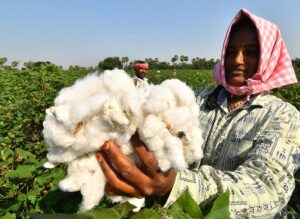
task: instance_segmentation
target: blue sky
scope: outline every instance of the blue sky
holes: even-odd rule
[[[245,8],[257,15],[272,21],[279,26],[292,59],[300,56],[300,0],[239,0],[185,0],[126,0],[1,0],[1,6],[0,21],[1,25],[0,44],[0,57],[7,57],[9,62],[16,60],[50,61],[65,67],[70,65],[95,66],[102,59],[109,56],[128,56],[129,60],[142,59],[150,57],[169,62],[172,56],[177,55],[186,55],[190,58],[198,57],[219,58],[225,32],[231,20],[241,8]]]

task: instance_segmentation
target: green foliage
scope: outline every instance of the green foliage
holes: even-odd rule
[[[272,90],[273,94],[292,104],[297,107],[298,111],[300,108],[300,83],[295,84],[286,86],[285,86],[279,89],[276,89]],[[299,68],[296,72],[298,80],[300,80],[300,70]]]
[[[83,77],[88,73],[88,69],[77,68],[70,70],[57,69],[52,72],[43,67],[32,70],[18,70],[2,71],[0,75],[0,159],[0,218],[29,218],[29,213],[47,216],[52,214],[56,216],[70,214],[72,218],[76,217],[82,197],[79,192],[71,193],[63,192],[58,189],[58,182],[65,177],[66,167],[62,165],[53,169],[45,169],[41,166],[46,160],[47,148],[41,137],[42,125],[45,115],[45,110],[52,105],[54,99],[62,88],[73,84],[76,79]],[[114,206],[105,200],[91,212],[87,213],[85,217],[92,218],[96,215],[112,214],[126,218],[132,217],[145,219],[150,215],[154,218],[191,218],[198,214],[197,205],[188,197],[188,193],[184,193],[182,198],[170,209],[163,209],[156,205],[149,209],[145,208],[138,213],[133,213],[129,204]],[[194,89],[202,87],[214,87],[215,85],[212,79],[212,71],[188,70],[177,70],[176,78],[184,81]],[[300,109],[299,101],[300,85],[290,85],[273,93],[283,98]],[[215,202],[217,206],[206,204],[201,206],[201,211],[204,217],[216,217],[209,212],[222,212],[226,206],[226,198],[220,195],[219,199],[208,200],[209,204]],[[151,69],[148,73],[149,82],[159,83],[166,79],[175,77],[174,70],[163,70],[159,73]],[[294,204],[290,208],[300,212],[299,205],[299,189],[296,195]],[[300,181],[300,176],[296,175],[297,180]],[[190,203],[187,207],[186,203]]]
[[[190,215],[191,217],[196,218],[204,218],[204,217],[199,206],[198,205],[191,197],[188,192],[188,188],[187,190],[185,190],[179,199],[172,205],[171,209],[175,211],[183,211]]]
[[[145,208],[140,211],[136,213],[131,210],[135,207],[127,202],[114,206],[111,208],[105,208],[95,209],[90,211],[86,213],[76,214],[41,214],[31,213],[30,216],[34,219],[52,219],[84,218],[88,219],[105,218],[114,219],[112,218],[120,219],[124,219],[128,218],[133,219],[158,219],[163,218],[186,219],[225,219],[229,218],[229,192],[224,193],[219,196],[214,202],[210,203],[213,207],[212,208],[207,215],[203,215],[201,211],[201,207],[197,204],[189,194],[188,189],[186,189],[174,204],[167,209],[165,209],[155,205],[153,208]]]
[[[119,57],[108,57],[104,59],[105,60],[100,61],[98,65],[99,69],[104,70],[111,70],[115,68],[117,68],[121,69],[122,67],[122,63]]]
[[[7,58],[5,57],[0,57],[0,66],[4,65],[7,61]]]
[[[47,149],[41,137],[42,124],[45,114],[45,109],[53,105],[53,101],[59,90],[66,86],[73,84],[76,79],[84,76],[87,72],[79,72],[61,71],[53,73],[44,70],[38,71],[25,71],[5,72],[0,73],[0,83],[1,87],[0,100],[0,125],[1,129],[0,140],[0,166],[1,170],[0,177],[0,215],[7,217],[17,217],[26,218],[25,214],[32,211],[39,212],[76,212],[81,199],[80,194],[66,193],[58,191],[57,184],[65,176],[65,167],[63,166],[50,170],[45,170],[41,165],[46,161],[45,156]]]

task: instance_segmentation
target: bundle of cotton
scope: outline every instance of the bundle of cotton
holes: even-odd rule
[[[150,150],[154,151],[158,160],[158,164],[162,171],[166,171],[171,168],[182,170],[186,168],[189,163],[201,159],[202,155],[202,136],[198,126],[198,108],[193,91],[184,83],[178,80],[168,80],[159,85],[151,85],[150,94],[144,95],[142,91],[135,87],[130,78],[124,71],[118,70],[104,72],[101,76],[94,74],[77,81],[73,86],[63,89],[55,100],[55,106],[46,110],[46,116],[43,133],[45,140],[49,146],[49,151],[47,155],[49,162],[44,165],[50,168],[60,163],[68,163],[68,172],[66,178],[60,182],[59,187],[65,191],[81,191],[83,198],[81,209],[85,211],[97,205],[104,194],[104,188],[106,180],[94,154],[107,140],[113,140],[120,146],[122,151],[131,157],[133,161],[138,162],[134,157],[130,141],[131,136],[138,130],[140,136]],[[144,199],[140,199],[121,197],[112,197],[113,201],[128,201],[136,206],[136,212],[144,205]]]
[[[129,153],[132,148],[128,144],[130,138],[135,132],[137,127],[142,120],[141,103],[131,79],[123,70],[106,71],[101,75],[92,74],[78,81],[72,86],[61,90],[58,96],[55,100],[55,105],[46,111],[46,118],[43,124],[44,126],[43,135],[45,140],[49,146],[49,151],[47,155],[49,162],[53,164],[70,162],[81,155],[98,150],[103,143],[108,140],[114,140],[123,147]]]
[[[45,140],[49,147],[47,157],[49,161],[43,165],[47,168],[51,168],[60,163],[68,163],[68,173],[66,178],[60,182],[59,188],[65,191],[81,191],[83,196],[82,209],[84,211],[88,210],[98,204],[104,193],[105,178],[95,157],[94,152],[100,149],[106,140],[113,140],[121,147],[122,151],[128,155],[132,154],[132,148],[130,142],[131,136],[135,133],[138,126],[141,122],[143,116],[141,108],[142,103],[131,78],[124,71],[115,69],[111,71],[105,71],[102,75],[92,74],[78,81],[72,86],[61,90],[58,96],[55,100],[55,105],[46,110],[46,117],[44,123],[43,135]]]
[[[203,155],[202,150],[203,141],[198,119],[199,110],[194,93],[185,83],[175,79],[165,81],[160,85],[153,88],[143,107],[145,116],[143,123],[139,127],[138,131],[141,139],[147,146],[151,150],[155,152],[160,167],[163,172],[171,168],[174,168],[178,170],[183,170],[187,168],[189,164],[201,159]]]

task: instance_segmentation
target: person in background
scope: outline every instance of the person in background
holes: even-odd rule
[[[147,72],[149,68],[149,64],[143,61],[138,61],[138,62],[134,64],[135,76],[134,74],[133,81],[134,79],[134,84],[138,87],[148,86],[148,79],[146,77]]]
[[[221,62],[216,65],[214,72],[214,78],[218,86],[214,89],[203,88],[197,92],[197,101],[199,105],[200,114],[199,118],[204,140],[203,150],[204,156],[201,162],[195,164],[185,171],[175,173],[172,169],[165,173],[160,171],[154,154],[146,148],[137,135],[133,135],[132,142],[135,150],[141,161],[143,168],[138,168],[127,156],[123,154],[115,143],[107,142],[103,147],[103,151],[96,153],[101,167],[107,179],[106,192],[113,195],[124,195],[138,197],[149,197],[158,196],[165,200],[164,207],[170,206],[187,187],[195,202],[200,203],[214,195],[229,191],[230,195],[230,202],[229,209],[231,218],[286,218],[285,208],[295,187],[294,173],[300,168],[300,113],[294,106],[270,94],[269,90],[298,82],[289,56],[280,32],[276,25],[245,10],[241,9],[231,23],[226,34],[221,55]]]

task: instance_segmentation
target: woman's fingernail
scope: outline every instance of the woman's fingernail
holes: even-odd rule
[[[104,143],[103,148],[106,150],[110,149],[109,148],[109,142],[108,141]]]
[[[98,152],[96,152],[96,157],[98,161],[101,161],[102,159],[101,154]]]

